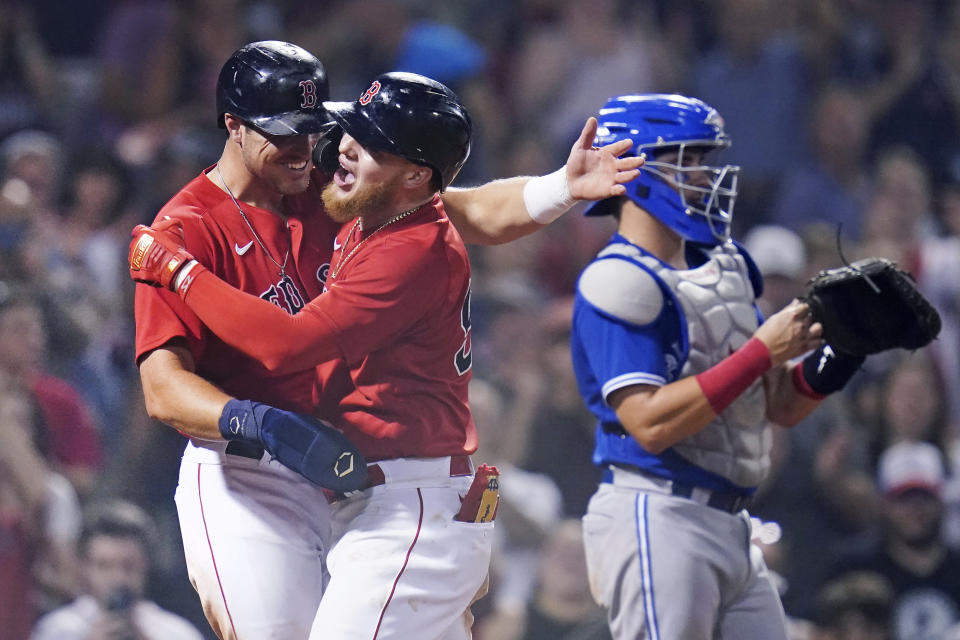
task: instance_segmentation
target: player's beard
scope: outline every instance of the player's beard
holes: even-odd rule
[[[337,185],[331,182],[326,185],[322,193],[322,198],[326,212],[331,219],[338,223],[343,224],[363,215],[372,213],[379,214],[390,207],[394,199],[394,189],[401,179],[399,175],[386,182],[374,183],[358,187],[355,192],[345,197],[339,195]]]

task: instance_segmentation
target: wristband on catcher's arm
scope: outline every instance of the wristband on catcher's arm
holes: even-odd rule
[[[719,415],[756,380],[772,367],[771,355],[768,347],[758,338],[752,337],[740,349],[709,369],[695,376],[705,397],[715,414]]]
[[[865,360],[864,356],[851,355],[835,351],[828,344],[824,344],[809,354],[793,369],[792,376],[794,385],[798,392],[808,397],[819,400],[834,392],[841,390],[850,380]]]

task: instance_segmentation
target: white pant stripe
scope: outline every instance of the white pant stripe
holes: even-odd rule
[[[642,576],[642,582],[644,594],[644,606],[650,640],[660,640],[654,599],[650,549],[649,544],[649,530],[647,518],[647,508],[648,498],[647,494],[641,492],[637,494],[635,514]]]

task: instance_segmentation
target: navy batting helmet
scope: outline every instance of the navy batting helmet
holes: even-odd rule
[[[698,99],[679,95],[657,94],[619,96],[610,98],[598,114],[598,129],[595,145],[606,145],[629,137],[633,143],[629,155],[646,154],[647,158],[639,176],[626,185],[626,196],[687,240],[705,244],[725,242],[729,237],[734,203],[736,198],[739,167],[731,165],[711,165],[693,166],[685,161],[684,154],[689,150],[708,151],[729,147],[730,140],[724,129],[723,119],[715,109]],[[599,201],[587,210],[587,215],[602,215],[611,211],[608,201]],[[678,158],[669,164],[659,159],[665,151],[678,151]],[[696,185],[690,178],[695,172],[707,176],[707,186]]]
[[[223,115],[229,113],[264,132],[273,135],[298,135],[320,132],[329,120],[322,103],[330,97],[325,69],[317,58],[299,46],[281,41],[261,41],[248,44],[235,51],[220,70],[216,91],[217,99],[218,127],[225,128]]]
[[[467,159],[471,145],[472,125],[469,115],[454,93],[446,86],[429,78],[417,74],[402,72],[393,72],[379,76],[356,102],[328,102],[323,105],[342,130],[366,147],[401,156],[412,162],[432,168],[439,179],[439,190],[443,191],[453,180]],[[336,136],[338,132],[334,131],[328,135]]]

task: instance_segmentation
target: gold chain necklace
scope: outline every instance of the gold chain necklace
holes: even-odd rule
[[[283,278],[285,275],[285,271],[290,255],[290,249],[288,247],[282,264],[275,260],[245,214],[239,203],[225,181],[219,168],[219,163],[217,163],[216,170],[223,186],[238,210],[242,218],[248,227],[257,243],[263,250],[265,254],[279,269],[279,277]]]
[[[411,209],[407,210],[388,220],[373,230],[370,234],[363,238],[353,247],[349,253],[345,254],[341,251],[341,257],[337,264],[336,268],[332,271],[331,278],[335,279],[340,272],[343,266],[357,251],[363,244],[375,234],[384,228],[404,218],[418,210],[424,205],[421,204]],[[362,221],[358,218],[346,238],[346,242],[351,238]]]

